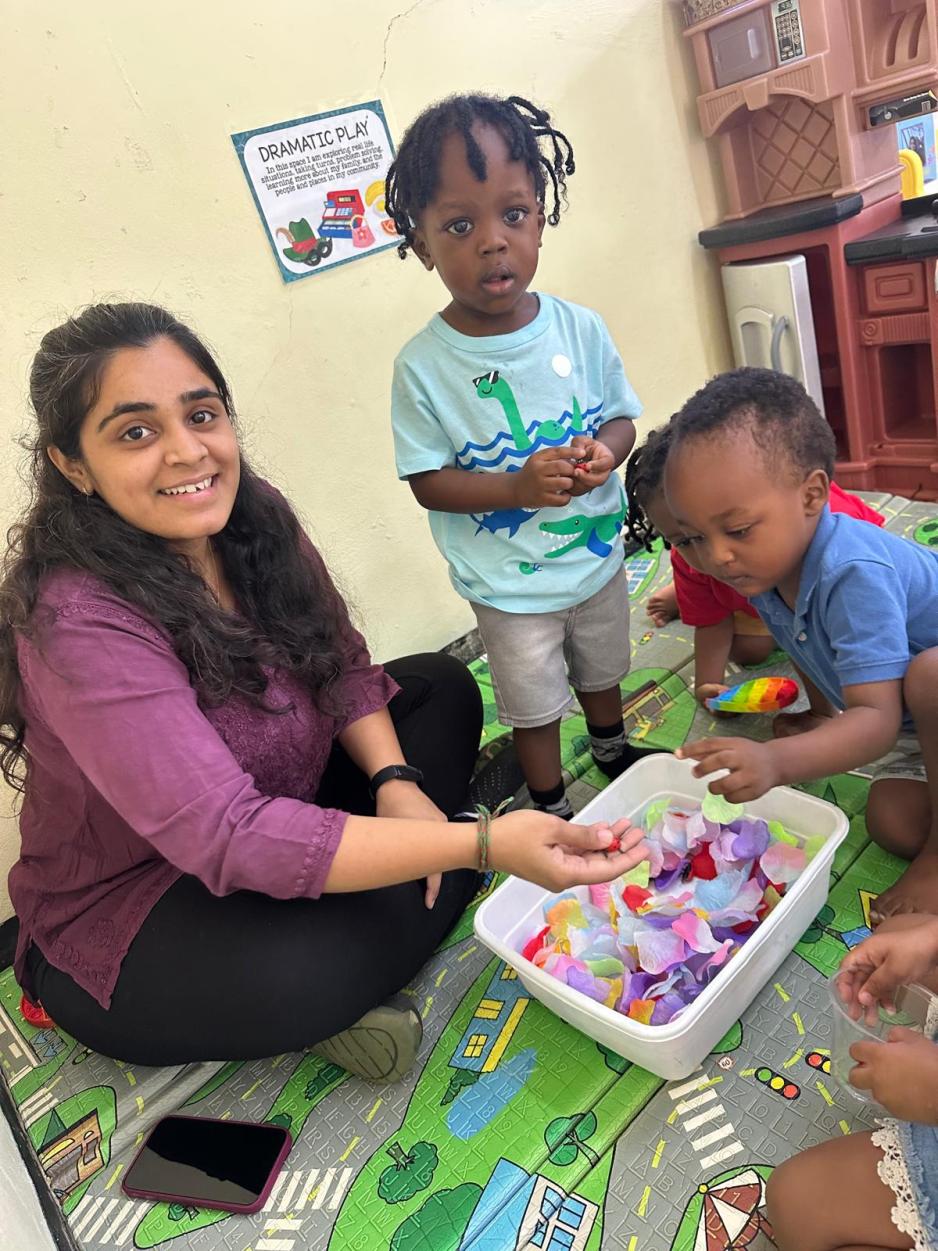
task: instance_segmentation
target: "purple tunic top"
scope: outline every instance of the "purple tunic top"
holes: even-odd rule
[[[20,819],[21,856],[10,872],[9,891],[21,925],[14,969],[22,986],[27,947],[34,942],[45,957],[108,1008],[124,955],[151,908],[182,874],[194,875],[218,896],[244,889],[283,899],[320,895],[348,814],[313,803],[336,736],[350,723],[385,706],[399,688],[370,658],[361,635],[347,627],[347,670],[337,693],[345,708],[343,721],[323,714],[293,674],[269,668],[267,699],[273,706],[294,705],[292,712],[270,715],[238,695],[216,709],[200,709],[187,672],[163,630],[93,577],[75,570],[53,573],[43,585],[39,602],[54,615],[35,640],[17,640],[30,770]]]

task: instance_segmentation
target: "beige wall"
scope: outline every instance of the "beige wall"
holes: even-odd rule
[[[537,283],[546,290],[595,307],[605,316],[650,419],[661,420],[695,387],[729,360],[715,267],[696,245],[695,234],[719,216],[710,157],[696,129],[688,54],[673,6],[656,0],[364,0],[355,5],[164,0],[153,7],[113,0],[36,5],[10,0],[3,7],[4,70],[0,83],[0,254],[0,525],[14,519],[18,492],[11,438],[25,425],[25,376],[42,332],[81,304],[106,297],[161,301],[193,323],[215,347],[233,385],[252,456],[298,505],[351,598],[378,657],[441,646],[472,627],[471,613],[452,591],[420,510],[394,475],[388,416],[388,384],[395,351],[443,301],[437,278],[390,252],[289,285],[282,284],[229,137],[231,133],[374,98],[382,99],[395,137],[422,106],[449,91],[477,88],[528,95],[548,106],[574,143],[577,160],[570,210],[558,231],[548,231]],[[16,853],[15,823],[0,817],[0,883]],[[0,919],[10,911],[0,886]]]

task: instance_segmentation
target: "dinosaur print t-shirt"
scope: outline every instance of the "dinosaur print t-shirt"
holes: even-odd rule
[[[539,295],[539,311],[532,323],[511,334],[483,337],[466,336],[453,329],[438,314],[405,346],[396,359],[392,391],[392,418],[398,477],[402,478],[450,466],[475,473],[516,472],[539,449],[568,445],[576,434],[596,435],[603,423],[619,417],[634,419],[642,410],[603,321],[596,312],[546,295]],[[454,587],[464,598],[510,612],[549,612],[580,603],[600,590],[621,566],[625,499],[620,476],[614,472],[603,486],[572,499],[566,508],[508,509],[471,515],[429,511],[432,535],[448,562]]]

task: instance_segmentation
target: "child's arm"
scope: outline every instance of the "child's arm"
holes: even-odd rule
[[[869,937],[847,954],[841,964],[838,982],[847,1005],[855,1004],[864,1010],[880,1002],[891,1010],[894,1005],[894,993],[899,986],[933,979],[938,970],[938,917],[922,914],[906,914],[889,918]]]
[[[474,472],[453,467],[447,467],[409,476],[408,481],[417,502],[429,510],[467,514],[490,512],[505,509],[536,509],[544,507],[564,507],[569,503],[574,482],[571,448],[545,448],[529,457],[519,471],[511,473],[487,472]]]
[[[890,1031],[886,1042],[866,1041],[852,1044],[849,1055],[858,1063],[849,1075],[850,1083],[859,1089],[870,1091],[877,1102],[897,1119],[938,1126],[938,1045],[915,1031],[897,1026]]]
[[[734,636],[734,618],[730,614],[717,624],[696,627],[694,636],[695,698],[701,703],[727,689],[724,684],[725,672]]]
[[[809,711],[817,717],[834,717],[838,711],[826,696],[808,676],[796,664],[794,667],[809,701]]]
[[[678,757],[698,760],[693,776],[704,777],[717,770],[727,769],[727,775],[709,784],[712,792],[725,795],[733,802],[747,802],[759,797],[775,786],[825,777],[834,773],[847,772],[882,756],[893,747],[902,721],[901,680],[895,680],[844,687],[844,699],[847,706],[842,715],[817,728],[798,736],[761,743],[739,738],[716,738],[699,740],[678,750]]]

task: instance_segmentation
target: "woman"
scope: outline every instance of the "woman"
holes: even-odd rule
[[[320,559],[284,499],[254,475],[239,452],[229,387],[204,344],[168,312],[145,304],[96,305],[45,335],[31,371],[31,396],[37,419],[31,508],[14,531],[0,596],[0,767],[23,792],[21,857],[10,874],[10,893],[21,923],[15,970],[27,994],[81,1042],[106,1054],[146,1065],[263,1056],[312,1045],[351,1070],[373,1078],[396,1078],[412,1060],[421,1037],[417,1013],[387,1000],[412,978],[458,917],[475,890],[480,860],[552,887],[613,878],[641,859],[640,833],[626,826],[578,828],[546,815],[517,811],[486,825],[449,822],[463,803],[480,737],[479,698],[464,666],[431,654],[375,667]],[[621,832],[621,852],[602,851]]]

